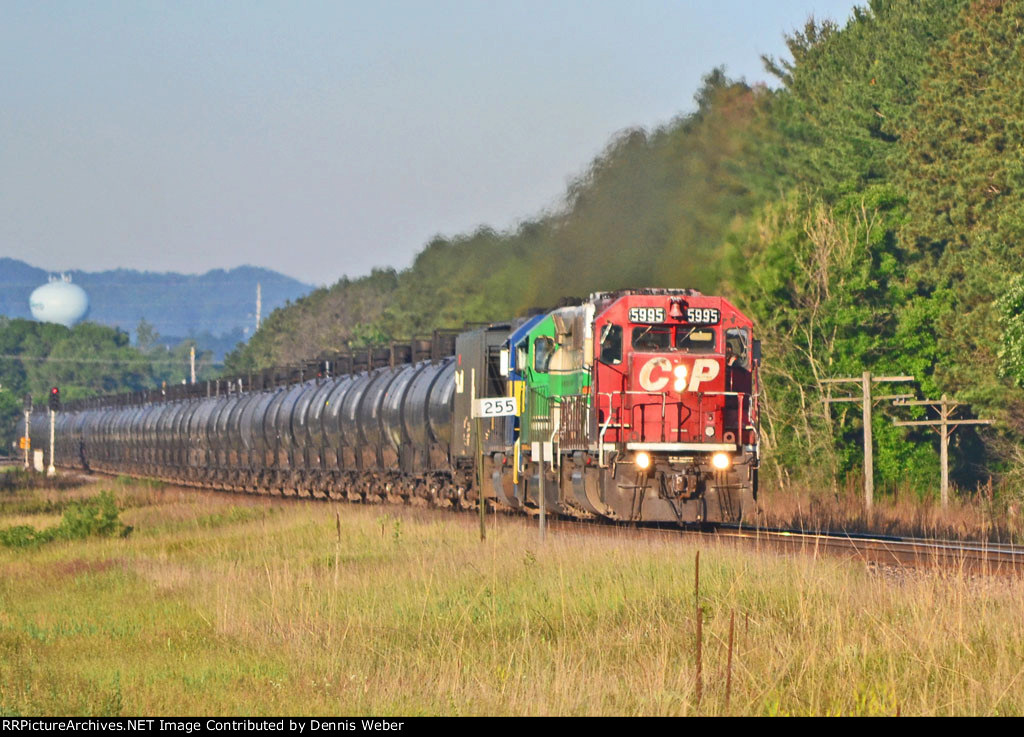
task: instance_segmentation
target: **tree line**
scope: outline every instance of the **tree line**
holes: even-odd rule
[[[144,321],[139,324],[137,346],[131,346],[128,332],[88,322],[68,328],[63,325],[0,317],[0,446],[6,452],[16,440],[14,429],[21,412],[24,394],[30,395],[35,402],[45,402],[51,386],[59,386],[64,401],[129,391],[136,391],[184,381],[190,377],[190,351],[195,341],[185,341],[173,346],[164,345],[152,326]],[[213,378],[216,374],[210,351],[197,351],[197,379]]]

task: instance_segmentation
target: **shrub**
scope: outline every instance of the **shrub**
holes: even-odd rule
[[[32,547],[58,539],[65,540],[78,540],[93,536],[111,537],[116,535],[127,536],[132,528],[124,525],[119,519],[119,511],[113,495],[110,491],[104,491],[94,498],[70,503],[64,512],[60,524],[56,527],[40,530],[28,525],[20,525],[0,530],[0,544],[9,547]]]

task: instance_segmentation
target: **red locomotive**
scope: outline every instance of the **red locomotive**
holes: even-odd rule
[[[623,520],[679,522],[738,521],[753,510],[757,492],[758,450],[758,367],[761,345],[753,337],[752,322],[724,298],[707,296],[692,290],[647,289],[595,294],[580,305],[561,308],[522,326],[509,338],[510,377],[525,384],[517,466],[526,478],[517,489],[507,471],[499,475],[498,498],[511,506],[537,503],[539,456],[552,459],[544,465],[548,501],[563,514],[583,513]]]

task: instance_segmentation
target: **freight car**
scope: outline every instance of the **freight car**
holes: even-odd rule
[[[455,335],[436,333],[432,340],[342,356],[288,376],[272,373],[70,404],[56,419],[55,465],[154,477],[177,483],[234,490],[469,507],[484,499],[505,509],[524,510],[539,506],[542,473],[547,507],[569,517],[684,523],[740,520],[755,508],[758,471],[758,371],[761,351],[750,320],[726,300],[690,290],[644,289],[601,293],[541,315],[477,327]],[[49,422],[40,410],[31,419],[32,448],[48,448]],[[479,418],[482,398],[504,398],[505,415]]]

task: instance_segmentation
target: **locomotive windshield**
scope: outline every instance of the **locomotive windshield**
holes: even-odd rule
[[[651,325],[643,327],[637,327],[633,329],[632,338],[632,347],[638,351],[645,352],[663,352],[670,349],[672,342],[672,326]]]
[[[696,328],[676,327],[677,333],[675,343],[676,348],[684,352],[694,352],[705,353],[714,352],[715,346],[715,334],[714,330],[706,328]]]
[[[678,351],[690,353],[714,353],[716,342],[716,334],[713,329],[688,326],[652,325],[653,326],[635,327],[632,334],[632,347],[639,352],[661,352]]]

